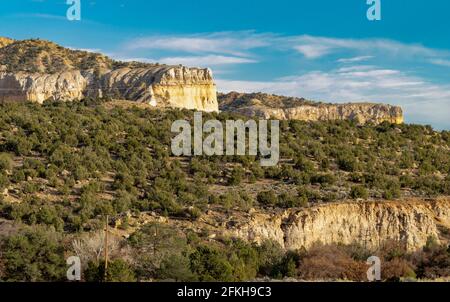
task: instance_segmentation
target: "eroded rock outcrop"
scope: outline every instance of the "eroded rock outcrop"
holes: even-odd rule
[[[88,79],[83,76],[80,71],[70,71],[54,74],[42,74],[34,73],[32,74],[23,72],[13,73],[0,73],[0,101],[28,101],[42,103],[46,100],[54,100],[63,101],[78,100],[83,98],[89,82]]]
[[[387,202],[354,202],[324,205],[298,210],[288,210],[279,214],[254,213],[248,220],[229,223],[230,227],[227,233],[252,242],[261,242],[266,239],[274,240],[287,249],[309,248],[316,243],[331,244],[335,243],[348,244],[357,242],[369,248],[375,248],[387,240],[394,240],[404,242],[409,251],[413,251],[421,248],[426,244],[428,237],[433,236],[443,241],[447,240],[441,230],[450,228],[450,198],[442,198],[434,201],[424,201],[420,200]]]
[[[107,97],[148,103],[154,106],[164,107],[194,109],[205,111],[219,111],[216,96],[216,89],[211,72],[207,69],[201,69],[181,67],[159,66],[154,68],[139,68],[135,69],[123,68],[107,72],[99,76],[89,71],[71,71],[52,74],[27,73],[23,72],[13,73],[0,73],[0,101],[29,101],[42,103],[46,100],[67,101],[81,99],[85,97]]]
[[[88,88],[89,95],[96,95],[107,96],[149,103],[154,106],[163,107],[194,109],[205,111],[218,111],[217,92],[212,73],[209,69],[191,68],[175,66],[156,65],[150,68],[123,68],[111,71],[101,76],[99,81],[92,81]]]
[[[391,123],[400,124],[404,122],[402,109],[400,107],[382,104],[364,103],[332,104],[317,103],[298,98],[278,96],[259,93],[253,94],[245,94],[233,92],[228,94],[219,96],[220,110],[236,112],[247,116],[267,119],[272,118],[282,120],[320,121],[335,120],[351,120],[362,124],[369,123],[379,124],[386,121]]]
[[[104,55],[68,49],[47,41],[37,40],[14,41],[9,39],[0,40],[0,101],[29,101],[42,103],[46,100],[61,101],[68,101],[81,99],[87,97],[105,97],[147,103],[157,107],[163,107],[193,109],[204,111],[218,111],[217,94],[216,87],[211,70],[206,69],[133,62],[120,62],[112,60]]]

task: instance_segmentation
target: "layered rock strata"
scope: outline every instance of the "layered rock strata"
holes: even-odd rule
[[[239,113],[246,116],[267,119],[313,121],[344,120],[349,120],[364,124],[368,123],[379,124],[386,121],[391,123],[400,124],[404,122],[402,107],[383,104],[365,103],[332,104],[316,103],[298,98],[286,97],[264,94],[247,94],[231,93],[219,96],[220,110]]]
[[[309,248],[316,243],[329,244],[347,244],[358,243],[368,248],[377,248],[386,241],[393,240],[404,243],[409,251],[421,249],[426,243],[429,237],[434,237],[439,240],[444,241],[448,240],[445,235],[450,227],[450,198],[442,198],[434,201],[417,200],[407,201],[377,202],[353,202],[323,205],[299,210],[288,210],[277,214],[255,213],[248,219],[244,221],[233,221],[229,222],[228,234],[239,237],[247,241],[259,243],[268,239],[278,242],[283,247],[287,249],[294,249]]]
[[[58,101],[69,101],[81,99],[87,97],[106,97],[148,103],[156,107],[163,107],[193,109],[204,111],[218,111],[217,94],[212,74],[209,69],[191,68],[176,66],[155,65],[147,68],[122,68],[105,72],[99,75],[91,71],[82,71],[76,70],[47,74],[21,72],[13,73],[0,72],[0,101],[29,101],[41,103],[47,100]]]

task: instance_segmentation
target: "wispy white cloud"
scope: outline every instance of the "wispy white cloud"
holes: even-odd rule
[[[67,21],[67,17],[65,16],[49,14],[41,13],[20,13],[16,14],[10,15],[10,17],[21,18],[30,18],[47,19],[52,20]]]
[[[450,67],[450,60],[438,59],[431,59],[430,62],[431,63],[435,65],[445,66],[446,67]]]
[[[251,59],[255,57],[255,52],[261,49],[265,49],[282,53],[294,51],[302,55],[307,59],[318,59],[333,54],[342,54],[350,57],[338,59],[337,63],[355,63],[369,60],[375,57],[410,59],[420,58],[423,62],[447,66],[450,55],[450,51],[430,48],[424,46],[420,44],[410,44],[392,40],[379,38],[363,39],[334,38],[305,35],[295,36],[287,36],[271,33],[259,33],[252,31],[231,32],[202,33],[186,35],[156,35],[132,40],[125,44],[126,51],[143,50],[154,50],[207,55],[223,55],[247,58]]]
[[[60,15],[44,13],[16,13],[3,16],[1,17],[4,18],[11,18],[16,19],[14,18],[27,19],[40,19],[44,21],[45,20],[49,22],[52,21],[61,21],[68,22],[66,14],[65,16],[65,11],[62,12],[64,13]],[[83,17],[80,21],[76,22],[79,23],[89,25],[100,25],[100,23],[96,21],[87,19]],[[37,1],[35,2],[39,2],[41,1]],[[44,3],[44,1],[41,2]]]
[[[347,72],[360,71],[364,71],[377,69],[377,66],[373,65],[350,65],[352,66],[347,66],[337,69],[337,71],[343,73]]]
[[[339,63],[346,63],[344,64],[351,63],[355,63],[369,60],[370,59],[374,58],[374,56],[356,56],[358,57],[346,58],[342,58],[336,61]]]
[[[307,45],[301,45],[293,47],[307,58],[310,59],[314,59],[319,58],[330,53],[332,49],[325,45],[324,45],[305,44]]]
[[[246,56],[248,50],[270,46],[273,36],[272,34],[259,34],[249,31],[241,32],[220,32],[216,33],[175,36],[151,36],[130,41],[126,46],[129,50],[143,49],[164,50],[194,53],[202,53],[225,54],[237,56]]]
[[[189,66],[199,66],[203,67],[223,65],[240,64],[257,63],[258,61],[251,59],[239,57],[226,56],[218,55],[208,55],[206,56],[198,56],[176,57],[171,57],[163,58],[159,60],[161,63],[173,65],[176,64],[181,64]]]
[[[420,56],[433,57],[446,55],[450,54],[448,51],[438,50],[425,47],[419,44],[408,44],[386,39],[356,39],[334,38],[320,37],[305,35],[293,37],[288,39],[290,43],[292,43],[297,50],[308,58],[318,58],[328,54],[345,50],[351,50],[361,52],[367,56],[368,54],[381,53],[392,56]],[[318,50],[316,53],[321,55],[311,57],[304,53],[303,49],[312,50]]]

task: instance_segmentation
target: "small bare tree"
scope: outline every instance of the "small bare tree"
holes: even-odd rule
[[[102,258],[104,253],[105,243],[105,233],[102,231],[84,235],[78,239],[72,240],[72,247],[77,256],[80,257],[81,262],[83,267],[92,261],[98,263]],[[119,252],[120,248],[120,238],[109,233],[108,244],[108,253],[113,257]]]

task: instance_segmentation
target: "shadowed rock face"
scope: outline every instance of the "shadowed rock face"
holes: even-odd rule
[[[218,111],[217,92],[212,73],[209,69],[192,68],[154,64],[117,62],[103,55],[67,49],[50,42],[37,40],[16,41],[5,39],[0,41],[0,101],[29,101],[42,103],[46,100],[61,101],[68,101],[82,99],[86,97],[105,97],[147,103],[156,107],[166,107],[192,109],[204,111]]]
[[[315,103],[301,98],[285,97],[260,93],[254,94],[245,94],[233,92],[225,95],[219,95],[220,110],[236,112],[247,116],[267,119],[272,118],[282,120],[320,121],[335,120],[351,120],[362,124],[369,123],[379,124],[386,121],[391,123],[400,124],[404,122],[402,109],[400,107],[382,104],[363,103],[333,104]]]
[[[301,210],[288,210],[279,214],[254,213],[249,220],[237,222],[228,232],[245,240],[259,243],[267,239],[273,240],[281,244],[285,249],[294,249],[309,248],[314,244],[319,242],[325,244],[351,244],[355,242],[361,243],[370,248],[377,248],[386,241],[391,240],[403,242],[410,251],[418,250],[424,246],[430,236],[446,241],[445,233],[440,230],[450,228],[450,198],[445,198],[433,201],[366,202],[357,203],[357,202],[334,204],[329,204]]]

